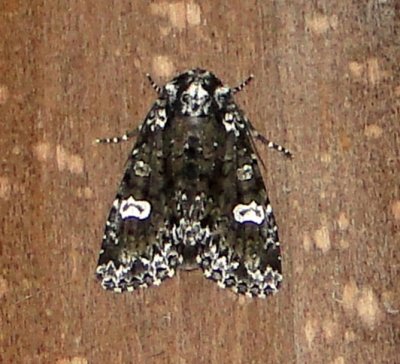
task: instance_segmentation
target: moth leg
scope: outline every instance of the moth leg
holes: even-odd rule
[[[288,149],[281,145],[275,143],[271,141],[264,136],[260,133],[248,122],[249,127],[250,131],[250,136],[260,141],[269,148],[272,149],[276,150],[281,153],[286,157],[290,159],[293,158],[293,155]]]
[[[112,143],[114,144],[122,142],[127,141],[132,138],[138,135],[140,128],[136,128],[136,129],[129,131],[123,135],[121,136],[117,136],[105,138],[98,138],[94,141],[98,144],[108,144]]]
[[[249,120],[246,119],[246,123],[248,126],[250,131],[249,136],[255,138],[260,141],[264,144],[269,148],[274,149],[284,154],[285,157],[292,158],[293,154],[286,148],[282,146],[271,141],[258,132],[252,125]],[[250,74],[249,77],[237,86],[231,89],[232,94],[236,94],[242,90],[254,79],[254,75]],[[250,138],[252,143],[253,149],[256,150],[255,146],[253,142],[253,138]],[[259,158],[261,161],[263,159]],[[264,168],[266,166],[263,164]]]
[[[265,137],[261,134],[254,130],[253,132],[256,139],[259,140],[268,147],[268,148],[277,150],[279,152],[283,153],[284,156],[290,159],[293,158],[293,154],[287,149],[281,145],[275,143],[271,141]]]
[[[149,73],[147,73],[146,76],[148,79],[150,83],[150,84],[155,91],[160,95],[162,93],[162,89],[153,79]]]

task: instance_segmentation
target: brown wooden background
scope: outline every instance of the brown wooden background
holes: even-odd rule
[[[0,71],[1,169],[0,173],[1,243],[0,297],[1,311],[1,363],[330,363],[400,363],[400,286],[399,282],[400,214],[399,112],[400,108],[400,4],[394,0],[382,1],[307,1],[118,1],[29,1],[0,1]],[[283,245],[285,283],[279,294],[267,300],[240,298],[203,278],[200,271],[183,273],[159,287],[121,296],[103,291],[93,277],[105,220],[131,146],[129,142],[118,146],[93,146],[94,138],[120,134],[140,123],[156,96],[144,76],[149,71],[161,85],[177,73],[196,66],[212,70],[229,85],[236,85],[252,72],[257,79],[236,98],[256,127],[265,135],[294,151],[296,160],[290,162],[259,144],[259,151],[267,167],[264,174],[280,228]]]

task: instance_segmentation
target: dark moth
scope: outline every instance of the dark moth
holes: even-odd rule
[[[214,280],[222,287],[230,288],[236,292],[250,296],[264,297],[277,291],[282,281],[280,247],[277,227],[253,146],[253,136],[259,137],[271,147],[291,156],[286,149],[259,136],[233,100],[233,95],[243,87],[245,83],[235,88],[226,87],[210,72],[199,69],[193,69],[179,75],[161,88],[152,83],[159,96],[137,132],[137,139],[128,160],[125,172],[107,220],[98,265],[96,272],[103,288],[119,292],[160,284],[164,279],[174,276],[178,268],[190,269],[200,267],[207,278]],[[135,132],[120,137],[99,140],[99,142],[117,142],[128,139]]]

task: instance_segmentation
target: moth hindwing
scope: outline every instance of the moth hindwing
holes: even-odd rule
[[[158,86],[150,79],[159,96],[136,133],[131,132],[121,137],[97,140],[100,142],[120,142],[137,133],[137,140],[129,157],[124,175],[111,208],[106,225],[96,274],[105,289],[121,292],[159,284],[168,277],[173,277],[179,267],[189,269],[200,267],[206,277],[217,282],[219,286],[230,288],[236,292],[250,296],[264,297],[277,291],[282,281],[280,247],[276,223],[256,158],[252,137],[258,137],[270,147],[278,150],[290,157],[290,151],[258,135],[232,98],[250,79],[236,88],[225,87],[216,76],[205,70],[193,69],[179,75],[162,87]]]

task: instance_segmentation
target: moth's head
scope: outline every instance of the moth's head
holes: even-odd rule
[[[164,89],[168,96],[169,101],[176,111],[183,115],[193,117],[198,117],[207,116],[223,107],[231,95],[231,91],[228,87],[224,87],[221,82],[216,76],[209,72],[201,69],[193,69],[181,74],[165,85]]]

